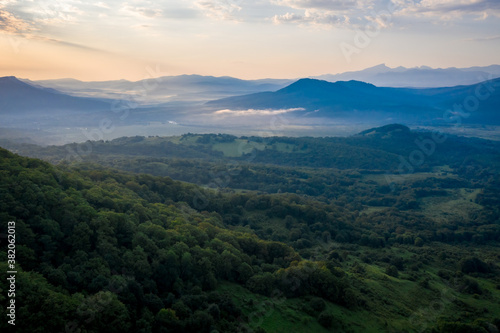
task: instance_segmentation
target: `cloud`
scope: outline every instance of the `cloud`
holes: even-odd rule
[[[233,13],[241,11],[242,7],[240,6],[241,0],[198,0],[195,5],[204,12],[206,16],[219,20],[236,20]]]
[[[72,1],[63,2],[59,1],[35,1],[28,2],[4,0],[0,2],[0,31],[12,34],[16,34],[21,36],[30,37],[26,35],[35,31],[42,32],[49,26],[59,26],[63,24],[67,24],[76,23],[78,17],[84,14],[82,10],[72,5]]]
[[[151,25],[145,24],[136,24],[138,25],[133,25],[132,28],[141,30],[142,29],[148,29],[152,27]]]
[[[418,1],[392,0],[394,3],[402,8],[398,13],[400,15],[423,17],[438,17],[441,19],[448,20],[459,19],[465,16],[470,16],[476,18],[483,19],[489,16],[500,16],[500,1],[496,0],[424,0]]]
[[[497,36],[488,36],[486,37],[470,38],[464,40],[466,41],[480,42],[487,41],[500,40],[500,35],[495,35]]]
[[[94,6],[101,8],[108,9],[110,9],[109,5],[105,4],[107,3],[101,2],[97,2],[99,3],[94,3]]]
[[[287,13],[283,15],[275,15],[272,19],[275,24],[290,23],[294,23],[302,25],[306,24],[322,26],[337,26],[344,25],[349,23],[349,18],[344,15],[339,15],[335,13],[329,12],[324,13],[320,12],[306,10],[304,14]]]
[[[11,13],[5,10],[2,10],[0,6],[0,31],[6,33],[10,34],[23,35],[31,32],[35,30],[35,28],[32,24],[17,17]]]
[[[500,0],[371,0],[367,1],[355,0],[270,0],[272,4],[288,8],[287,12],[274,15],[271,20],[276,24],[319,25],[326,27],[338,27],[356,29],[361,29],[366,26],[374,24],[383,29],[393,25],[380,20],[378,16],[391,16],[416,19],[417,21],[426,22],[430,20],[447,22],[464,18],[481,20],[491,16],[500,17]],[[397,24],[404,25],[406,21],[400,20]]]
[[[50,38],[42,36],[41,36],[32,35],[27,37],[28,39],[35,40],[52,43],[64,46],[81,49],[84,50],[98,52],[104,52],[108,53],[109,52],[103,50],[76,43],[53,38]]]
[[[31,16],[31,18],[35,23],[49,25],[54,25],[66,23],[72,23],[76,22],[78,17],[85,13],[82,10],[74,6],[70,2],[50,1],[40,1],[33,5],[24,7],[22,11]]]
[[[319,26],[326,27],[345,27],[358,28],[362,25],[370,22],[370,18],[366,16],[368,12],[373,11],[374,0],[365,1],[357,0],[271,0],[273,4],[284,7],[287,7],[290,11],[285,14],[278,14],[272,17],[272,21],[276,24],[291,24]]]
[[[39,21],[48,22],[46,21],[54,22],[54,18],[57,21],[64,18],[64,15],[58,14],[55,16],[51,15],[42,17],[38,16],[33,16],[30,20],[21,18],[0,6],[0,32],[11,35],[13,35],[29,40],[45,42],[69,47],[92,51],[104,52],[104,51],[84,45],[55,38],[47,37],[40,34],[42,25]],[[46,7],[39,7],[40,11],[48,8]]]
[[[298,9],[307,9],[309,10],[313,9],[317,10],[338,11],[344,11],[360,7],[362,4],[357,0],[274,0],[273,3],[282,6]],[[365,1],[364,6],[366,7],[369,1]]]
[[[148,18],[153,18],[162,16],[163,11],[161,9],[150,7],[138,6],[134,6],[127,3],[125,3],[122,9],[124,11],[134,15],[143,17]]]
[[[271,115],[282,114],[297,111],[303,111],[306,109],[300,108],[292,108],[288,109],[257,109],[239,110],[235,110],[227,109],[219,110],[214,112],[215,115],[222,115],[243,116],[252,116],[259,115],[257,116],[267,115]]]

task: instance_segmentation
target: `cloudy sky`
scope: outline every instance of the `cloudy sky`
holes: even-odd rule
[[[462,67],[500,64],[500,0],[208,0],[167,0],[146,1],[140,0],[82,1],[32,0],[28,1],[0,0],[0,76],[13,75],[24,78],[43,79],[72,77],[83,80],[139,79],[164,75],[193,74],[221,76],[226,75],[244,78],[294,78],[361,69],[383,63],[391,67],[403,66]]]

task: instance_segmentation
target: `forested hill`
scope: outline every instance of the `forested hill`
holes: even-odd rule
[[[295,167],[397,171],[401,163],[401,157],[407,160],[416,154],[420,161],[413,166],[418,170],[428,170],[433,167],[441,165],[459,166],[465,163],[476,164],[486,167],[500,167],[500,142],[473,138],[468,138],[427,131],[412,131],[404,125],[392,124],[367,130],[349,137],[266,137],[244,136],[240,137],[224,134],[187,134],[176,137],[140,136],[120,138],[108,141],[90,141],[78,144],[69,144],[62,146],[51,146],[43,148],[35,145],[0,142],[3,146],[27,156],[41,158],[54,163],[65,162],[74,162],[104,159],[109,156],[118,157],[137,158],[141,157],[178,159],[203,160],[209,162],[221,161],[226,162],[230,160],[239,164],[256,163]]]
[[[109,141],[89,141],[84,143],[59,146],[40,147],[35,145],[4,143],[7,147],[21,154],[44,159],[53,163],[79,164],[81,168],[92,169],[103,167],[111,167],[132,172],[163,176],[204,186],[240,190],[255,190],[270,193],[287,192],[340,200],[349,205],[358,202],[386,206],[415,200],[396,192],[388,192],[388,186],[402,185],[403,190],[416,180],[420,182],[414,188],[427,188],[427,192],[432,189],[441,188],[481,187],[488,178],[498,174],[500,167],[500,142],[454,136],[426,131],[413,131],[404,125],[394,124],[366,130],[351,137],[300,138],[284,137],[239,137],[223,134],[188,134],[176,137],[124,137]],[[349,186],[355,186],[356,191],[349,190]]]
[[[34,159],[21,157],[0,148],[0,216],[2,233],[6,234],[6,221],[16,221],[16,259],[19,272],[16,279],[17,332],[60,332],[64,331],[111,332],[278,332],[282,329],[297,332],[385,332],[390,331],[489,332],[500,323],[498,248],[500,238],[497,180],[476,175],[477,184],[482,186],[467,220],[445,221],[415,210],[391,208],[363,213],[336,200],[324,200],[293,194],[223,193],[157,176],[127,173],[103,167],[53,165]],[[7,279],[1,279],[0,289],[7,290]],[[6,307],[2,298],[2,316],[6,319]],[[401,186],[393,196],[407,192]],[[8,271],[4,260],[0,265],[2,272]],[[431,306],[437,302],[440,306],[437,314]],[[3,320],[0,326],[5,331],[7,323]]]

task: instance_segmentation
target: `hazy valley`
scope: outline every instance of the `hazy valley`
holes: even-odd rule
[[[500,91],[498,66],[461,69],[393,68],[378,66],[363,71],[322,77],[291,80],[242,80],[226,77],[181,76],[132,81],[81,82],[73,79],[34,81],[9,77],[0,78],[0,220],[16,222],[17,300],[18,332],[52,332],[71,330],[86,332],[413,332],[498,332],[500,321],[500,252],[500,171]],[[3,278],[0,290],[10,288]],[[8,271],[7,263],[1,262],[2,271]],[[2,315],[5,319],[9,310],[3,306]],[[2,234],[7,234],[7,224],[2,224]]]
[[[332,82],[315,79],[282,80],[272,79],[247,81],[228,77],[208,77],[193,75],[152,78],[134,82],[124,80],[95,82],[83,82],[70,79],[37,81],[21,80],[14,77],[0,78],[0,100],[1,138],[43,144],[58,144],[102,139],[107,140],[129,135],[180,135],[188,132],[207,133],[227,133],[235,135],[342,136],[351,135],[370,127],[397,122],[420,128],[437,128],[442,131],[469,136],[476,136],[498,139],[497,130],[500,120],[496,111],[499,104],[498,66],[460,69],[401,68],[391,69],[382,65],[361,71],[318,78],[342,79],[346,81]],[[384,86],[377,76],[398,74],[398,82],[392,82],[396,88]],[[422,88],[419,82],[433,83],[434,88]],[[416,88],[409,88],[414,83]]]

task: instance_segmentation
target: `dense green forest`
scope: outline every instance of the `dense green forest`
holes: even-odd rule
[[[390,125],[347,138],[270,138],[188,134],[180,137],[136,137],[44,148],[5,142],[1,144],[19,154],[42,158],[55,164],[20,156],[0,148],[0,217],[3,234],[7,234],[7,221],[16,221],[16,258],[18,267],[16,296],[18,332],[417,332],[497,332],[500,325],[500,209],[500,143],[412,131],[402,125]],[[6,291],[9,283],[4,277],[0,282],[3,321],[0,328],[7,329]],[[8,271],[6,259],[0,263],[2,273]]]

